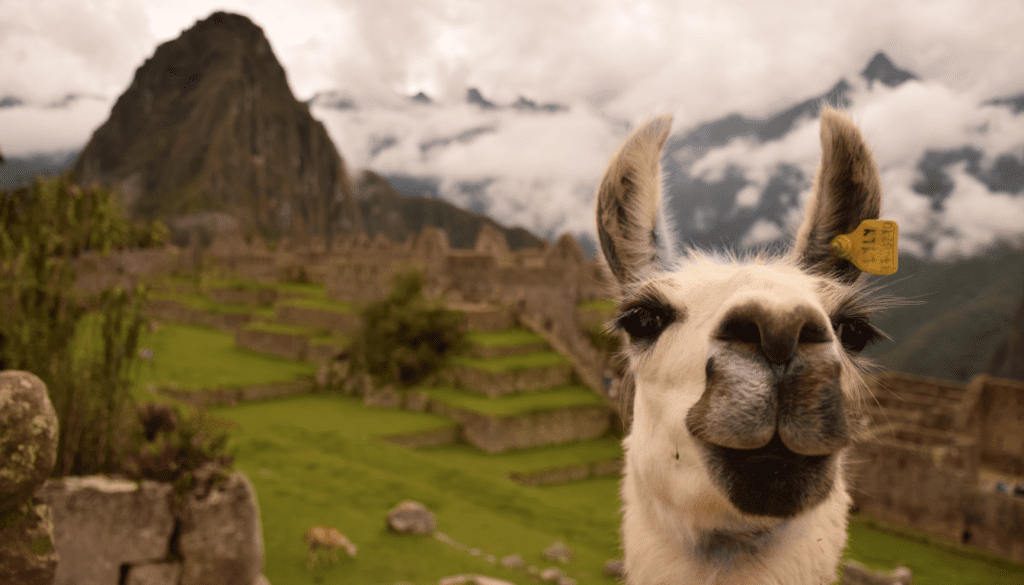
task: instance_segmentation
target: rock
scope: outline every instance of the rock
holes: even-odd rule
[[[907,567],[897,566],[892,572],[880,572],[871,570],[862,564],[852,560],[845,563],[843,569],[843,576],[839,585],[912,585],[912,572]]]
[[[180,562],[174,562],[170,563],[157,563],[131,566],[127,575],[126,585],[177,585],[179,581],[182,570],[182,566]]]
[[[402,395],[391,386],[387,385],[382,388],[371,390],[364,395],[363,400],[363,405],[368,406],[396,409],[401,408],[403,400]]]
[[[57,572],[58,556],[53,544],[53,528],[50,508],[37,498],[29,498],[17,508],[0,514],[0,583],[7,583],[23,585],[52,585]]]
[[[421,504],[413,501],[404,501],[394,508],[389,514],[387,518],[390,528],[396,532],[429,535],[436,529],[436,520],[434,514]]]
[[[570,562],[573,557],[573,552],[563,541],[555,541],[553,544],[543,551],[543,556],[549,560],[559,562],[564,564]]]
[[[438,581],[438,585],[515,585],[508,581],[492,577],[475,574],[460,574],[452,576],[445,577]]]
[[[36,375],[23,371],[9,370],[0,372],[0,460],[3,464],[0,468],[0,513],[20,509],[25,502],[29,500],[52,472],[56,458],[58,431],[58,420],[44,383]]]
[[[541,581],[546,582],[558,582],[564,575],[560,569],[553,567],[548,568],[544,569],[540,572],[540,577]]]
[[[607,561],[604,566],[602,573],[605,576],[614,578],[624,582],[626,576],[625,574],[624,561],[621,559],[613,559]]]
[[[262,572],[264,559],[262,532],[256,494],[248,478],[241,471],[234,471],[224,482],[212,487],[203,498],[191,493],[186,495],[180,516],[181,527],[178,545],[180,553],[184,559],[181,585],[252,585]]]
[[[563,576],[558,579],[558,585],[577,585],[577,580],[571,577]]]
[[[421,391],[411,390],[406,393],[404,401],[404,408],[408,410],[419,412],[426,412],[429,407],[430,400],[428,395]]]
[[[526,564],[524,558],[518,552],[504,557],[500,560],[500,564],[504,567],[510,569],[519,569],[525,567]]]
[[[135,482],[111,479],[101,476],[88,476],[46,481],[37,495],[52,508],[54,521],[54,545],[60,558],[55,585],[107,585],[120,582],[120,567],[124,564],[157,562],[163,560],[169,553],[174,520],[170,510],[173,489],[171,485],[149,481]]]
[[[257,577],[256,581],[254,581],[253,585],[271,585],[266,577],[262,574]]]

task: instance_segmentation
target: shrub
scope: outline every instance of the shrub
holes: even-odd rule
[[[386,299],[368,304],[361,313],[362,327],[352,345],[353,372],[367,372],[380,383],[409,387],[421,382],[442,368],[450,356],[463,351],[467,343],[462,327],[463,316],[461,312],[446,309],[439,301],[429,302],[423,296],[424,278],[420,272],[413,271],[398,275],[393,289]]]

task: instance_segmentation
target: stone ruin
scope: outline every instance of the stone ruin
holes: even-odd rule
[[[263,540],[255,491],[243,472],[234,472],[221,483],[200,482],[179,501],[171,484],[127,481],[100,476],[48,479],[56,459],[57,418],[42,380],[28,372],[1,371],[0,376],[0,518],[0,583],[31,585],[267,585],[263,571]]]
[[[855,506],[861,511],[893,524],[916,527],[933,535],[982,548],[1024,563],[1024,497],[996,490],[996,481],[1024,483],[1024,382],[977,375],[966,385],[892,372],[877,376],[867,407],[868,427],[856,444],[849,460]]]

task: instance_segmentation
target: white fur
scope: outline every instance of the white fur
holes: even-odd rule
[[[626,346],[635,387],[631,433],[624,441],[623,518],[622,532],[627,580],[630,585],[821,585],[833,582],[846,538],[847,511],[851,502],[844,477],[845,451],[834,452],[832,489],[820,503],[787,519],[741,513],[711,477],[699,443],[686,426],[687,415],[706,390],[705,364],[719,346],[710,342],[729,309],[754,303],[774,314],[807,308],[826,324],[842,303],[863,292],[855,283],[858,275],[821,251],[836,230],[876,215],[881,196],[873,160],[855,125],[839,113],[826,110],[822,117],[823,162],[807,217],[798,235],[795,249],[788,257],[740,259],[731,254],[708,254],[691,249],[669,265],[670,254],[656,250],[649,234],[662,222],[660,155],[672,120],[668,117],[656,118],[635,132],[612,159],[598,192],[598,225],[604,252],[626,303],[646,292],[685,312],[685,316],[666,328],[652,345]],[[859,359],[851,356],[834,336],[830,343],[816,343],[813,355],[839,364],[842,392],[848,408],[857,406],[863,386]],[[728,363],[731,397],[756,399],[770,390],[766,366],[754,360],[748,363],[733,356]],[[743,546],[708,546],[709,535],[733,535]]]

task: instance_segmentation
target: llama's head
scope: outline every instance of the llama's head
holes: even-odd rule
[[[604,256],[619,287],[620,314],[613,324],[628,337],[627,352],[635,389],[628,464],[645,490],[666,502],[718,519],[788,518],[819,505],[835,488],[841,472],[841,453],[851,440],[853,413],[863,386],[857,354],[881,333],[869,323],[873,300],[858,283],[859,269],[830,251],[830,241],[837,235],[853,232],[862,220],[878,218],[882,196],[877,170],[856,126],[840,113],[826,109],[821,116],[822,161],[805,217],[787,256],[742,258],[690,250],[673,259],[661,217],[661,151],[670,131],[671,117],[656,118],[632,133],[609,165],[598,192],[598,232]]]

